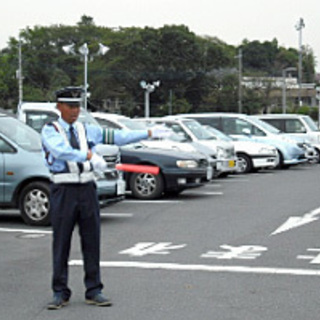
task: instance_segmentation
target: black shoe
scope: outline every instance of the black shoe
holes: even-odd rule
[[[57,310],[68,304],[69,300],[70,299],[64,299],[59,295],[55,295],[52,302],[51,302],[47,305],[47,309],[50,310]]]
[[[87,304],[99,306],[106,306],[104,307],[110,306],[112,305],[111,301],[105,297],[104,297],[102,293],[98,293],[92,298],[86,298],[86,300],[85,300]]]

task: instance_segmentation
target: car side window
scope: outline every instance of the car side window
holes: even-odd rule
[[[262,130],[255,126],[252,126],[251,134],[255,136],[266,136],[266,135]]]
[[[203,125],[208,125],[214,128],[218,128],[220,127],[219,122],[219,118],[217,117],[195,117],[197,118],[192,118],[194,119],[201,123]]]
[[[288,133],[305,133],[306,131],[305,127],[304,126],[299,119],[287,119],[285,122],[285,132]]]
[[[15,149],[4,140],[0,137],[0,152],[3,153],[14,153],[15,151]]]
[[[244,134],[243,130],[245,129],[249,129],[250,133],[252,133],[252,125],[246,121],[241,119],[235,118],[222,118],[222,122],[223,132],[229,135],[242,135]]]
[[[58,116],[57,114],[52,112],[26,111],[26,124],[30,126],[34,129],[39,132],[41,132],[42,127],[47,123],[58,120]]]
[[[264,119],[262,120],[268,123],[276,128],[281,131],[284,131],[283,124],[283,120],[279,119]]]

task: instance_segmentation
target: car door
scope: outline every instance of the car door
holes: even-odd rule
[[[6,158],[6,154],[14,152],[14,150],[10,144],[0,136],[0,203],[8,202],[8,197],[5,193],[6,189],[5,188],[7,181],[6,177],[7,175]]]

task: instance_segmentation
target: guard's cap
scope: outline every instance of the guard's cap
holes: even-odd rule
[[[80,105],[82,100],[82,95],[84,92],[83,88],[81,87],[66,87],[56,91],[56,101],[58,102],[65,103],[69,105]]]

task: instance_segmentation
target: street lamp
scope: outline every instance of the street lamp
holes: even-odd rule
[[[302,73],[302,30],[305,26],[304,20],[301,17],[295,26],[296,30],[299,31],[299,64],[298,75],[299,93],[299,107],[301,104],[301,91]]]
[[[88,66],[87,68],[88,63],[89,49],[87,43],[84,43],[79,49],[79,53],[83,56],[84,60],[84,109],[87,110],[87,99],[88,81]],[[77,55],[74,48],[76,44],[71,44],[62,47],[63,51],[68,54]],[[104,55],[108,52],[109,48],[100,43],[99,44],[99,49],[95,56],[100,55]]]
[[[234,57],[238,59],[238,95],[238,112],[241,113],[242,113],[242,57],[243,59],[242,51],[240,48],[237,56]]]
[[[155,91],[156,87],[159,87],[160,85],[160,81],[155,81],[151,83],[147,83],[144,79],[140,82],[140,86],[145,90],[145,118],[148,118],[150,115],[150,107],[149,98],[151,92]]]
[[[286,73],[292,71],[296,71],[296,68],[294,67],[289,67],[282,70],[283,87],[282,85],[282,113],[286,114]]]

